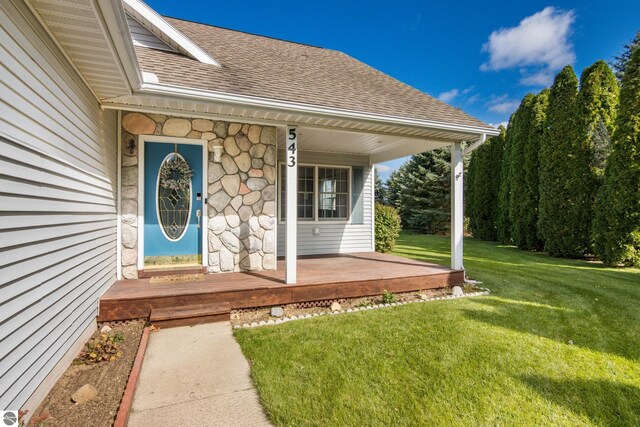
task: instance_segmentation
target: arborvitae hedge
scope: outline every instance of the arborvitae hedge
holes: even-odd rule
[[[614,73],[604,61],[598,61],[583,71],[580,81],[580,89],[576,103],[576,121],[577,153],[583,156],[586,163],[578,163],[574,174],[576,184],[573,188],[582,190],[581,194],[575,194],[573,208],[575,218],[574,222],[578,224],[577,234],[584,236],[584,243],[589,252],[593,253],[592,228],[592,221],[594,214],[595,198],[599,188],[602,184],[605,164],[611,150],[615,119],[618,105],[619,87]]]
[[[583,192],[583,188],[573,188],[582,184],[578,176],[581,163],[588,162],[576,148],[575,121],[575,105],[578,89],[578,80],[571,66],[566,66],[556,77],[550,91],[546,125],[546,132],[540,152],[540,177],[539,230],[544,242],[544,247],[552,256],[581,257],[585,251],[585,236],[575,230],[582,230],[582,224],[575,223],[579,217],[574,208],[574,196]]]
[[[519,247],[532,250],[541,250],[545,246],[538,230],[539,204],[539,188],[540,150],[544,137],[549,95],[549,90],[545,89],[535,96],[531,108],[530,122],[527,128],[527,141],[524,153],[523,171],[524,175],[524,186],[522,194],[518,195],[521,201],[520,238]]]
[[[625,65],[621,83],[620,102],[613,141],[613,150],[608,160],[605,171],[605,182],[599,192],[596,204],[596,218],[594,224],[595,250],[600,259],[609,264],[640,265],[640,47],[634,47],[628,61]]]
[[[527,149],[529,128],[532,120],[532,109],[535,97],[531,94],[527,94],[523,99],[519,107],[513,115],[509,125],[508,136],[511,146],[511,151],[509,175],[511,196],[509,200],[509,220],[511,224],[511,234],[513,243],[517,245],[520,249],[532,249],[527,245],[529,225],[526,221],[527,219],[527,211],[531,207],[527,205],[525,196],[526,186],[525,153]]]
[[[469,165],[469,170],[467,176],[467,196],[465,200],[465,209],[470,220],[469,225],[470,231],[474,236],[484,240],[497,240],[498,200],[498,196],[500,185],[500,175],[506,129],[501,127],[501,135],[487,139],[487,142],[473,152]]]
[[[498,195],[497,237],[499,242],[506,244],[512,243],[511,228],[511,224],[509,216],[509,211],[511,196],[511,191],[509,175],[510,175],[511,153],[513,143],[513,139],[509,130],[513,126],[514,114],[510,119],[505,138],[502,162],[500,172],[500,183]]]

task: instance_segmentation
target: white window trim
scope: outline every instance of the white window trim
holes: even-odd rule
[[[137,266],[138,270],[144,270],[144,198],[145,194],[144,183],[145,163],[144,159],[145,147],[145,142],[155,142],[173,144],[183,144],[198,145],[202,146],[203,160],[202,166],[203,170],[203,199],[205,202],[208,197],[207,191],[208,187],[207,176],[208,178],[208,145],[206,140],[200,139],[182,138],[151,135],[138,135],[138,194],[137,203],[138,207],[137,230]],[[201,231],[202,235],[202,267],[208,267],[208,229],[207,225],[204,221],[208,220],[208,203],[203,203]]]
[[[321,164],[303,163],[299,163],[298,166],[303,167],[314,167],[314,202],[313,219],[302,219],[298,218],[298,223],[303,224],[351,224],[351,217],[352,209],[351,205],[352,191],[352,166]],[[347,219],[325,219],[319,218],[318,212],[319,204],[319,194],[318,190],[319,174],[318,168],[325,168],[348,169],[348,190]],[[281,215],[281,190],[278,185],[277,198],[277,214],[278,224],[286,224],[286,220],[283,221]],[[278,162],[278,169],[277,174],[278,184],[281,183],[282,176],[282,171],[285,165],[285,162]]]

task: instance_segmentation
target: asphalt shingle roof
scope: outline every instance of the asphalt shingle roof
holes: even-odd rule
[[[223,67],[202,63],[179,54],[142,47],[135,47],[141,69],[157,75],[161,83],[228,93],[301,103],[361,112],[395,116],[486,128],[490,126],[460,110],[438,100],[371,67],[339,51],[290,42],[167,17],[168,21],[216,59]]]

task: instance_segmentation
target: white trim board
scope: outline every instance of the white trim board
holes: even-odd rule
[[[351,220],[352,206],[351,208],[353,166],[307,163],[298,163],[298,167],[314,167],[314,173],[313,214],[313,219],[303,219],[297,218],[297,223],[314,224],[351,224]],[[347,219],[319,218],[318,212],[319,208],[319,193],[318,189],[319,175],[319,168],[348,169],[348,175],[347,184],[348,188]],[[282,220],[282,215],[280,204],[281,200],[280,189],[276,196],[277,223],[282,224],[286,224],[287,220]],[[285,162],[278,162],[277,173],[278,182],[280,183],[282,178],[282,171],[285,166]]]
[[[360,120],[377,123],[383,123],[451,131],[476,134],[499,135],[500,130],[489,127],[468,126],[429,120],[416,119],[399,116],[392,116],[360,111],[342,109],[288,101],[282,101],[266,98],[184,87],[159,83],[150,83],[144,82],[139,92],[141,95],[148,94],[155,94],[205,100],[249,107],[263,107],[290,112],[310,113],[325,116]],[[299,126],[306,126],[302,122]]]
[[[145,165],[144,150],[146,142],[156,142],[172,144],[181,144],[202,145],[203,165],[203,207],[201,227],[202,239],[202,267],[208,267],[208,236],[207,232],[208,226],[206,222],[208,219],[208,184],[207,180],[208,174],[208,145],[207,140],[149,135],[138,135],[138,206],[137,229],[137,270],[144,270],[144,199],[145,195],[144,190],[144,179]]]

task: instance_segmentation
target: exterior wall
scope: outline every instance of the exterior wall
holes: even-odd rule
[[[367,252],[374,251],[373,242],[373,175],[368,156],[304,151],[300,150],[298,154],[298,164],[302,164],[333,166],[360,166],[364,168],[364,204],[363,209],[364,219],[362,224],[353,224],[349,221],[299,221],[297,228],[297,243],[298,255],[330,254],[356,252]],[[286,241],[286,227],[281,222],[278,231],[278,256],[284,256]],[[284,150],[279,150],[278,155],[278,168],[282,167],[286,157]],[[319,227],[319,235],[313,235],[314,227]],[[278,190],[278,207],[280,195]],[[303,146],[304,142],[302,140],[299,145]]]
[[[179,118],[156,114],[129,113],[122,116],[122,268],[124,279],[135,279],[138,275],[138,231],[138,135],[151,135],[198,139],[207,144],[209,153],[207,188],[208,207],[208,269],[211,273],[269,269],[275,269],[275,231],[276,129],[272,127],[198,119]],[[221,153],[220,160],[216,159],[216,149]]]
[[[112,111],[102,111],[97,101],[23,2],[1,1],[0,7],[0,211],[0,371],[0,409],[29,409],[33,411],[68,364],[87,335],[94,330],[99,296],[116,280],[116,196],[117,114]]]

